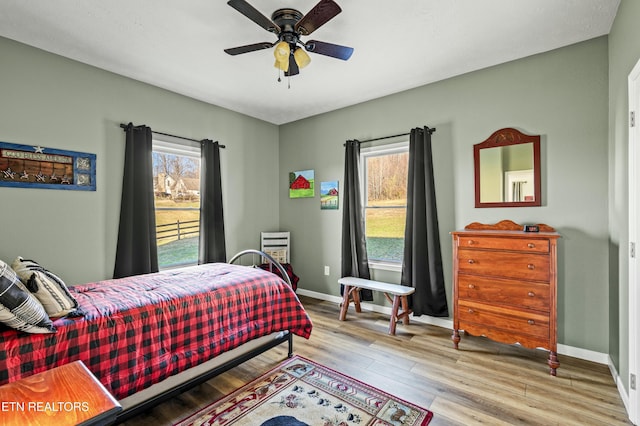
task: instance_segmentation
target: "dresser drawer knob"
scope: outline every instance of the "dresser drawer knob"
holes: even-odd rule
[[[528,243],[527,246],[529,248],[535,248],[535,244],[533,243]]]
[[[473,264],[476,262],[472,259],[469,259],[468,262],[469,264]]]
[[[528,292],[528,296],[530,297],[534,297],[535,295],[536,294],[532,292]]]
[[[474,289],[475,287],[475,285],[473,284],[468,284],[468,288],[470,289]]]
[[[535,269],[535,265],[533,264],[528,264],[527,267],[528,269],[533,270]]]
[[[473,245],[475,243],[474,240],[468,240],[467,244],[469,245]]]
[[[530,319],[527,321],[529,325],[534,325],[535,323],[535,321],[531,319]]]
[[[474,310],[472,309],[468,309],[468,313],[473,314],[474,312]]]

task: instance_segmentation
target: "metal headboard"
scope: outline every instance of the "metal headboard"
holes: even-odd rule
[[[238,253],[231,258],[227,263],[233,264],[235,261],[243,256],[248,254],[261,256],[266,259],[279,270],[283,278],[291,288],[292,286],[289,276],[286,271],[281,264],[274,259],[268,254],[262,251],[253,249],[248,249]]]

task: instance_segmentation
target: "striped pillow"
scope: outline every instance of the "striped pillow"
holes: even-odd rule
[[[12,267],[22,282],[26,287],[41,303],[50,318],[54,319],[62,317],[71,313],[75,314],[78,304],[76,300],[70,293],[64,282],[56,275],[45,269],[36,262],[32,260],[28,260],[18,257],[12,262]]]
[[[40,303],[33,295],[28,292],[11,267],[4,262],[0,260],[0,322],[14,329],[30,333],[51,333],[56,331],[56,330],[43,307]]]

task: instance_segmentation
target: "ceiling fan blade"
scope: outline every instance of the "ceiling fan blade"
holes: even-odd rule
[[[310,52],[328,56],[343,60],[348,60],[351,56],[354,50],[353,48],[315,40],[311,40],[305,44],[305,49]]]
[[[291,76],[299,74],[299,67],[297,64],[293,55],[289,55],[289,67],[288,71],[285,72],[285,76]]]
[[[255,51],[260,50],[267,49],[273,47],[273,43],[266,42],[257,43],[248,45],[225,49],[223,50],[230,55],[236,55]]]
[[[320,0],[307,14],[296,23],[295,30],[302,35],[308,35],[340,13],[342,10],[339,5],[332,0]]]
[[[274,23],[251,5],[244,0],[230,0],[226,3],[232,7],[257,24],[268,31],[278,34],[280,30],[279,26]]]

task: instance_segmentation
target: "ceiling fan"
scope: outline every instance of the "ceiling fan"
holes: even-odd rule
[[[310,59],[306,52],[311,52],[347,61],[353,53],[353,48],[315,40],[303,42],[300,37],[309,35],[341,12],[339,5],[332,0],[320,0],[305,16],[297,10],[289,8],[284,8],[276,10],[269,19],[247,2],[243,0],[230,0],[226,3],[266,30],[275,34],[279,40],[275,42],[263,42],[226,49],[223,50],[230,55],[236,55],[270,48],[275,46],[274,55],[276,59],[275,66],[285,72],[286,77],[299,74],[299,69],[309,64]]]

